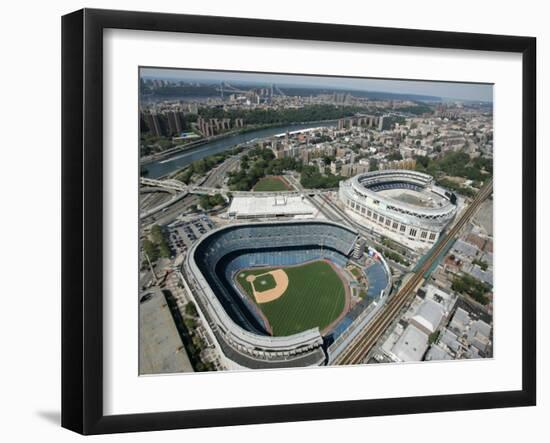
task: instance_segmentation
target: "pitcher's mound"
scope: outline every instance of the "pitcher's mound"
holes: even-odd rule
[[[284,294],[288,287],[288,276],[284,270],[280,269],[276,269],[263,274],[254,276],[250,275],[245,279],[249,282],[252,283],[254,296],[257,303],[265,303],[273,301],[279,298]],[[264,290],[260,287],[256,287],[253,281],[258,281],[265,285],[266,281],[261,278],[268,275],[275,281],[275,286]],[[252,276],[252,281],[248,279]]]

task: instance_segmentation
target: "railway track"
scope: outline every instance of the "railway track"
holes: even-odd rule
[[[481,204],[492,192],[493,180],[491,179],[478,193],[470,205],[460,216],[458,220],[443,238],[433,249],[428,252],[429,255],[422,265],[414,274],[385,305],[378,315],[367,325],[341,354],[334,360],[333,364],[342,365],[358,364],[363,361],[373,347],[378,341],[384,332],[392,323],[398,314],[414,296],[416,290],[423,281],[425,273],[430,269],[434,262],[476,212]]]

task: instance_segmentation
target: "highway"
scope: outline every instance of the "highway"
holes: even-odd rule
[[[243,153],[238,154],[238,155],[230,157],[218,166],[214,168],[207,178],[201,185],[205,187],[210,187],[223,186],[223,182],[225,178],[227,173],[238,168],[240,163],[241,158]]]
[[[190,194],[186,194],[183,198],[176,201],[164,210],[155,213],[140,219],[140,223],[142,227],[153,224],[157,224],[161,225],[170,223],[187,210],[188,210],[191,205],[199,203],[199,196]]]
[[[391,297],[373,320],[353,339],[349,345],[331,364],[338,365],[348,365],[361,363],[385,331],[393,322],[404,307],[414,299],[416,289],[423,283],[425,274],[430,268],[439,255],[459,233],[461,229],[465,226],[477,211],[482,202],[491,195],[493,187],[492,178],[478,193],[474,199],[453,226],[429,252],[425,262],[417,271],[399,290],[395,295]]]
[[[183,212],[193,204],[197,204],[200,200],[197,196],[188,194],[188,191],[178,191],[181,192],[167,202],[165,199],[155,206],[150,204],[151,209],[141,211],[140,217],[145,225],[152,223],[156,220],[160,224],[171,221],[176,217]],[[217,186],[222,186],[226,173],[237,168],[239,164],[241,155],[237,155],[229,158],[217,167],[213,169],[203,182],[202,186],[213,188]],[[171,192],[179,192],[172,189]],[[184,204],[175,204],[179,202]],[[142,199],[147,197],[141,197]]]

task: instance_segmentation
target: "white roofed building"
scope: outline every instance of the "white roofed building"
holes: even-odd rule
[[[430,347],[425,357],[425,361],[450,360],[454,359],[453,358],[447,351],[438,345],[435,344]]]
[[[316,211],[314,207],[307,199],[302,196],[298,195],[287,196],[283,195],[278,195],[274,196],[234,196],[227,214],[230,218],[245,219],[288,217],[299,216],[303,218],[308,216],[313,217]]]
[[[456,294],[452,294],[437,287],[431,284],[428,284],[425,289],[426,295],[426,300],[432,300],[440,304],[444,308],[447,313],[452,311],[453,308],[457,299]]]
[[[410,323],[428,335],[436,331],[439,327],[445,315],[445,312],[442,306],[433,300],[425,300],[419,307],[415,315],[411,318]]]
[[[481,320],[475,320],[471,325],[467,335],[468,342],[477,349],[482,352],[486,352],[490,344],[491,326],[485,322]]]
[[[421,361],[428,347],[428,335],[411,324],[406,328],[404,332],[392,348],[390,353],[393,359],[397,361]]]

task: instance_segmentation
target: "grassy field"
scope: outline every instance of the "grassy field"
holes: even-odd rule
[[[276,284],[275,280],[272,275],[268,274],[258,277],[253,283],[254,287],[257,292],[265,291],[273,288],[277,285]]]
[[[264,177],[254,186],[253,191],[258,192],[272,192],[285,191],[289,190],[288,185],[281,178],[277,176],[271,177]]]
[[[316,261],[302,266],[283,268],[289,277],[289,286],[281,297],[271,302],[258,304],[259,307],[269,321],[274,336],[285,336],[300,332],[317,326],[322,330],[336,319],[341,313],[345,306],[345,291],[343,282],[329,264],[323,261]],[[236,279],[254,301],[252,288],[245,278],[250,274],[259,275],[278,268],[256,270],[246,270],[239,272]]]
[[[264,269],[248,270],[240,271],[236,277],[237,281],[240,285],[253,300],[253,292],[252,283],[246,281],[246,277],[250,275],[259,275],[264,274],[276,268],[268,268],[270,269],[262,268]]]

